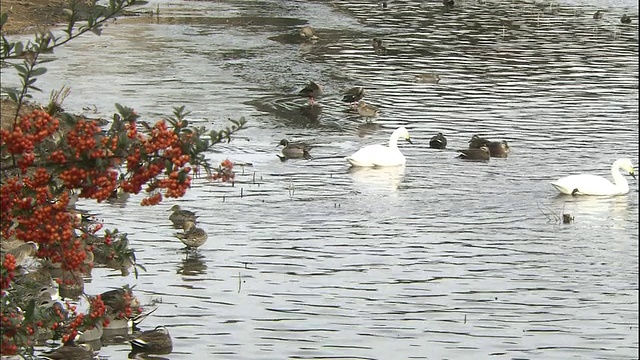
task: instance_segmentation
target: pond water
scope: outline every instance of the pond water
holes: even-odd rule
[[[98,268],[84,290],[91,295],[125,284],[133,285],[142,302],[161,301],[158,310],[141,324],[143,330],[166,324],[175,342],[170,359],[193,359],[195,355],[224,359],[569,359],[638,359],[638,182],[630,178],[630,194],[612,198],[560,197],[549,182],[567,174],[589,172],[610,178],[610,163],[623,156],[638,161],[638,5],[630,2],[557,2],[460,0],[448,11],[440,1],[390,1],[385,9],[376,1],[170,1],[150,1],[145,10],[160,7],[160,17],[123,18],[108,24],[101,36],[85,36],[57,50],[38,84],[46,91],[34,96],[46,103],[49,91],[67,84],[72,90],[64,104],[67,111],[108,117],[119,103],[133,107],[147,122],[170,115],[174,106],[186,105],[191,122],[218,130],[230,119],[247,118],[249,128],[207,156],[214,162],[228,159],[252,164],[239,169],[235,186],[196,179],[186,197],[153,207],[139,207],[140,196],[131,196],[124,206],[79,202],[79,207],[101,215],[106,225],[128,233],[139,262],[148,269],[137,278]],[[384,143],[399,124],[408,127],[414,144],[399,142],[408,162],[403,168],[351,171],[343,158],[367,144]],[[210,239],[195,255],[187,257],[168,220],[170,206],[177,203],[196,212]],[[467,162],[455,157],[474,134],[508,142],[512,151],[507,159],[492,158],[489,162]],[[364,85],[366,101],[379,107],[380,115],[369,125],[340,100],[343,89]],[[311,142],[313,160],[279,161],[276,146],[282,138]],[[313,107],[296,94],[310,79],[322,84],[324,92]],[[287,41],[304,23],[315,27],[320,40],[310,45]],[[126,358],[129,345],[104,345],[99,353],[114,359]],[[448,138],[448,150],[429,149],[428,140],[440,131]],[[439,84],[416,83],[413,75],[430,71],[441,75]],[[377,56],[370,44],[374,36],[383,39],[390,53]],[[551,212],[572,214],[576,221],[565,225],[547,217]],[[632,24],[619,23],[623,12],[632,16]],[[604,11],[603,20],[592,19],[597,8]],[[16,80],[4,69],[3,83]]]

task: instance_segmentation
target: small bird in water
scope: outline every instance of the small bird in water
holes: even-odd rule
[[[172,340],[168,330],[163,326],[159,326],[154,329],[142,332],[138,334],[134,334],[134,338],[129,341],[132,347],[132,352],[136,353],[159,354],[167,354],[172,352]]]
[[[477,135],[473,135],[469,143],[469,149],[478,149],[485,145],[490,151],[490,155],[493,157],[497,157],[506,158],[510,152],[510,149],[508,144],[505,140],[501,141],[491,141],[485,138],[483,138]]]
[[[442,0],[443,4],[447,10],[452,9],[454,6],[454,0]]]
[[[378,108],[372,105],[366,104],[365,100],[360,100],[358,103],[357,110],[359,115],[369,120],[372,118],[377,116],[379,112]]]
[[[472,149],[477,149],[483,146],[486,146],[490,141],[487,139],[483,138],[476,134],[472,136],[472,137],[469,141],[469,148]]]
[[[383,43],[382,39],[378,38],[374,38],[372,41],[372,45],[375,53],[379,55],[382,54],[387,54],[388,51],[386,47]]]
[[[623,14],[620,20],[621,22],[622,23],[627,24],[631,23],[632,20],[631,19],[627,14]]]
[[[90,345],[85,343],[86,344],[74,345],[66,345],[57,348],[49,352],[42,354],[41,358],[52,360],[90,360],[94,359],[94,353]]]
[[[309,41],[313,41],[318,39],[318,37],[315,31],[312,27],[307,25],[308,26],[304,26],[299,30],[299,34],[304,40]]]
[[[363,87],[357,86],[349,89],[345,91],[342,100],[344,102],[350,103],[355,106],[356,103],[364,97],[365,90]]]
[[[176,237],[177,237],[189,248],[197,248],[203,245],[206,241],[208,237],[207,233],[202,229],[197,227],[193,221],[184,221],[184,233],[176,233]]]
[[[601,10],[598,10],[594,13],[593,18],[594,19],[602,19],[603,15],[603,14]]]
[[[414,77],[416,77],[416,82],[423,83],[439,83],[440,79],[439,75],[434,73],[427,73],[423,74],[418,74]]]
[[[277,155],[282,162],[288,159],[298,159],[303,158],[308,160],[313,158],[309,155],[310,146],[304,143],[299,142],[295,143],[290,142],[286,139],[282,139],[278,146],[283,146],[282,155],[278,154]]]
[[[488,146],[482,146],[479,148],[475,149],[466,149],[458,150],[460,153],[458,157],[464,159],[471,160],[475,160],[486,161],[490,160],[490,152]]]
[[[38,249],[38,245],[32,241],[28,241],[9,250],[6,252],[14,255],[16,265],[23,265],[23,262],[35,255]],[[4,251],[3,253],[3,259],[4,257]]]
[[[190,221],[195,222],[198,216],[197,217],[193,211],[185,210],[181,209],[180,205],[176,204],[170,210],[174,212],[169,216],[170,221],[172,221],[173,225],[178,228],[183,227],[184,221]]]
[[[508,144],[507,141],[503,140],[504,141],[493,141],[488,143],[487,146],[489,148],[491,157],[497,157],[506,158],[510,152],[510,149]]]
[[[445,149],[447,144],[447,140],[445,136],[441,133],[436,134],[438,135],[433,136],[430,140],[429,144],[430,148],[441,149]]]
[[[303,89],[298,92],[298,95],[304,97],[308,97],[311,105],[315,104],[314,103],[315,98],[319,97],[322,93],[322,89],[320,85],[319,85],[313,81],[309,81],[309,82]]]

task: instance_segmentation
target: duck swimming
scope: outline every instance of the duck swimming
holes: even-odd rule
[[[345,102],[353,104],[356,103],[361,100],[364,96],[365,90],[363,87],[357,86],[358,87],[353,87],[345,91],[343,96],[342,101]]]
[[[470,160],[485,161],[490,160],[490,152],[487,146],[484,145],[479,148],[458,150],[459,154],[460,153],[458,157],[463,159]]]
[[[304,97],[308,97],[311,105],[313,105],[314,104],[315,98],[319,97],[322,93],[322,89],[320,85],[319,85],[313,81],[309,81],[309,82],[303,89],[298,92],[298,95]]]
[[[304,143],[294,143],[290,142],[286,139],[282,139],[279,144],[279,146],[284,146],[282,150],[281,149],[282,155],[276,154],[282,161],[289,159],[298,159],[302,158],[308,160],[312,158],[310,154],[309,155],[310,146]]]
[[[445,149],[447,144],[447,140],[445,136],[441,133],[436,134],[438,135],[433,136],[430,140],[429,144],[430,148],[443,149]]]

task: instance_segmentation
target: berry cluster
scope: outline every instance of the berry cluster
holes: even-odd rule
[[[224,182],[234,181],[232,180],[235,178],[235,174],[233,170],[234,164],[231,160],[225,159],[227,160],[222,161],[219,167],[217,168],[215,174],[211,175],[210,179],[215,180],[220,180]]]
[[[182,197],[191,186],[192,167],[209,166],[203,154],[212,145],[226,139],[245,122],[237,122],[233,129],[211,134],[211,142],[201,139],[203,129],[193,131],[186,128],[187,121],[172,119],[159,121],[143,134],[137,131],[137,115],[130,109],[119,107],[122,117],[114,114],[114,125],[107,133],[103,132],[95,121],[78,119],[67,133],[58,132],[60,121],[41,110],[36,110],[22,117],[9,129],[0,130],[0,150],[5,154],[11,154],[11,164],[3,163],[4,178],[0,188],[0,231],[3,238],[28,239],[38,244],[37,257],[48,259],[65,271],[74,273],[87,268],[85,261],[88,251],[100,250],[106,262],[117,260],[124,262],[135,259],[124,238],[116,242],[112,238],[115,232],[106,231],[104,243],[91,245],[87,239],[101,229],[101,225],[86,227],[68,208],[72,190],[77,192],[80,197],[104,201],[118,191],[137,194],[144,190],[147,195],[142,201],[141,205],[154,205],[162,201],[163,197]],[[100,321],[108,324],[105,307],[99,297],[92,300],[90,311],[86,314],[76,313],[74,306],[68,306],[69,313],[54,305],[55,312],[47,318],[34,318],[27,321],[17,309],[26,307],[24,299],[12,298],[10,290],[17,264],[14,256],[8,253],[2,260],[0,284],[3,300],[3,311],[1,352],[8,355],[30,346],[38,329],[57,330],[62,327],[65,332],[65,340],[73,339],[79,330],[86,330]],[[125,295],[125,306],[110,314],[116,318],[131,318],[142,312],[138,302],[130,295]],[[216,170],[213,180],[230,181],[234,180],[233,163],[225,159]],[[46,154],[41,145],[45,140],[54,145]],[[19,169],[18,175],[9,175],[4,169]],[[71,280],[63,277],[55,280],[61,284]],[[175,117],[182,119],[181,113],[177,112]]]

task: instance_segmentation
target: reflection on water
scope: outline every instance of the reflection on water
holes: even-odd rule
[[[106,269],[94,269],[94,280],[84,286],[88,293],[133,283],[142,298],[163,300],[157,311],[142,323],[145,329],[166,324],[175,340],[171,359],[190,359],[196,356],[230,359],[339,358],[393,359],[576,358],[630,359],[638,354],[638,183],[631,180],[629,195],[610,198],[558,197],[550,182],[570,172],[606,175],[611,162],[622,156],[638,159],[638,22],[619,24],[623,11],[637,19],[637,2],[456,1],[453,8],[445,9],[440,1],[393,0],[386,9],[370,1],[149,1],[149,8],[161,7],[159,22],[121,19],[98,37],[83,37],[56,50],[58,60],[47,64],[48,72],[37,81],[42,89],[55,89],[74,79],[65,108],[74,111],[95,103],[98,115],[109,118],[115,102],[132,106],[148,121],[170,114],[173,106],[185,105],[194,124],[218,129],[229,118],[247,117],[249,126],[238,138],[206,155],[213,163],[228,159],[253,164],[232,186],[196,179],[180,204],[198,213],[201,225],[217,234],[193,254],[185,254],[167,219],[172,201],[153,207],[139,207],[141,197],[133,194],[122,207],[81,201],[80,206],[105,217],[105,226],[127,232],[138,261],[148,270],[137,279]],[[414,145],[401,147],[408,164],[402,168],[349,170],[344,157],[369,144],[380,128],[394,128],[408,126]],[[442,131],[450,149],[466,149],[473,134],[509,141],[510,157],[476,164],[458,160],[455,151],[428,149],[429,138]],[[367,123],[342,101],[343,90],[355,85],[366,87],[365,100],[383,109],[374,122]],[[283,138],[313,140],[313,160],[279,162],[273,147]],[[284,39],[307,23],[318,31],[319,41],[303,45]],[[311,79],[323,85],[324,93],[312,107],[296,92]],[[102,347],[101,354],[122,359],[131,348],[123,342]],[[540,210],[575,216],[571,225],[551,222]],[[434,73],[440,77],[438,84],[416,83],[415,74]],[[370,43],[377,36],[391,51],[377,55]],[[593,20],[595,9],[605,10],[603,20]],[[3,87],[16,80],[3,72]],[[35,99],[48,102],[47,90]]]
[[[309,121],[314,122],[318,121],[318,118],[322,110],[322,108],[317,104],[308,104],[310,105],[305,105],[301,107],[300,108],[300,113],[308,119]]]
[[[625,221],[622,219],[628,219],[630,215],[628,211],[629,203],[628,196],[574,196],[560,194],[553,198],[553,202],[551,207],[557,215],[561,216],[562,213],[570,214],[581,224],[589,226],[603,226],[603,218],[608,220],[604,225],[607,227],[611,226],[624,228]],[[631,196],[635,196],[632,192]]]
[[[393,167],[353,167],[349,168],[349,172],[356,186],[355,189],[362,192],[373,191],[387,190],[391,192],[397,191],[404,178],[405,166],[395,166]]]
[[[372,135],[378,130],[381,128],[380,124],[375,122],[365,122],[363,123],[358,125],[357,129],[357,133],[359,137],[371,136]]]
[[[207,270],[207,266],[205,263],[206,260],[204,256],[199,253],[197,249],[184,249],[185,256],[181,264],[178,268],[177,273],[181,275],[188,276],[195,276],[199,275],[206,274]]]

